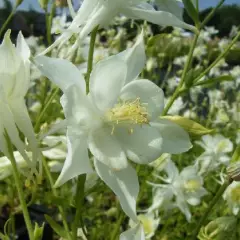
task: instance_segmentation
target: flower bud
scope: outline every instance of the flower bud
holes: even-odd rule
[[[24,0],[16,0],[16,7],[18,7],[23,1]]]
[[[210,240],[208,239],[214,240],[218,240],[235,239],[234,237],[236,234],[236,229],[237,219],[234,217],[221,217],[212,221],[206,226],[201,228],[201,229],[198,235],[198,239],[201,240]]]
[[[56,6],[59,7],[67,7],[68,5],[67,0],[56,0]]]
[[[230,162],[229,166],[227,167],[227,171],[229,178],[236,181],[240,181],[240,144],[236,149],[234,153],[231,161]]]
[[[48,5],[49,0],[38,0],[40,5],[43,10],[46,10]]]
[[[184,117],[180,116],[165,116],[160,118],[165,119],[166,119],[171,121],[180,126],[185,130],[191,135],[196,136],[200,136],[212,133],[215,130],[209,129],[208,129],[204,127],[198,123],[194,121]]]

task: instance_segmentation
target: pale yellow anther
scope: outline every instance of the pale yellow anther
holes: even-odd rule
[[[140,102],[140,98],[138,98],[133,101],[129,101],[121,102],[118,103],[111,109],[106,113],[106,118],[107,122],[111,122],[112,126],[113,125],[111,134],[113,134],[115,129],[114,124],[118,125],[119,124],[139,125],[148,124],[149,122],[149,115],[145,106]],[[129,134],[133,134],[133,129],[132,126],[129,130]]]

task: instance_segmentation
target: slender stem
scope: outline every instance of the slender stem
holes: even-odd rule
[[[5,30],[12,19],[16,11],[16,5],[12,10],[10,14],[2,26],[0,30],[0,38],[1,38]]]
[[[78,176],[77,185],[76,197],[75,198],[76,212],[74,220],[72,227],[73,236],[73,240],[77,240],[77,233],[80,220],[81,218],[82,220],[82,213],[84,197],[84,187],[86,179],[86,174],[81,174],[83,175]],[[83,228],[84,228],[84,226],[80,226]]]
[[[90,45],[88,55],[88,59],[87,70],[86,79],[87,93],[89,90],[89,85],[90,75],[92,70],[93,64],[93,59],[95,43],[98,29],[98,26],[96,26],[91,33]]]
[[[201,30],[213,16],[217,10],[218,9],[220,8],[225,1],[226,0],[220,0],[216,7],[212,9],[210,13],[209,13],[201,24],[200,27]]]
[[[111,236],[111,240],[116,240],[118,235],[119,235],[119,233],[120,227],[123,221],[125,216],[122,211],[121,208],[120,204],[118,203],[117,209],[118,215],[118,219],[116,223]]]
[[[35,125],[34,128],[35,131],[38,131],[41,123],[41,121],[46,111],[54,99],[58,93],[59,89],[57,87],[49,98],[39,116],[40,117],[38,117]]]
[[[46,175],[51,187],[51,189],[53,193],[53,195],[57,197],[58,194],[57,193],[56,189],[54,187],[54,182],[50,171],[45,158],[43,157],[42,156],[42,161],[43,165]],[[58,205],[58,208],[60,213],[62,217],[63,225],[64,227],[69,240],[73,239],[72,238],[70,233],[70,229],[69,229],[65,214],[63,209],[62,206]]]
[[[11,162],[12,167],[13,171],[13,175],[15,182],[19,198],[23,214],[29,237],[30,240],[34,240],[34,233],[33,228],[28,210],[26,202],[24,198],[24,195],[21,182],[20,177],[18,170],[17,165],[13,152],[13,148],[11,142],[7,133],[5,134],[8,147],[9,156],[8,156]]]
[[[238,39],[240,36],[240,30],[238,33],[232,41],[228,46],[217,58],[211,65],[207,68],[195,79],[192,81],[196,83],[210,71],[221,59],[227,55],[229,51],[232,47],[238,40]]]
[[[228,186],[229,186],[230,182],[231,181],[227,181],[219,188],[216,194],[210,203],[207,209],[204,214],[201,218],[197,226],[192,235],[191,240],[193,240],[197,239],[197,236],[199,231],[207,218],[211,212],[216,203],[217,203]]]
[[[52,38],[51,33],[52,23],[56,8],[56,1],[53,1],[50,13],[48,13],[47,8],[45,9],[46,25],[46,36],[48,44],[49,45],[53,44],[52,43]]]
[[[164,110],[162,115],[166,115],[168,111],[174,102],[181,92],[184,82],[185,79],[189,68],[192,62],[193,54],[195,47],[196,46],[199,35],[199,33],[197,33],[194,37],[192,44],[190,48],[188,56],[187,61],[184,67],[180,82],[178,86],[170,99],[167,104]]]

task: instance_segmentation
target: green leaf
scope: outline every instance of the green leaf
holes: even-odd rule
[[[184,6],[189,16],[192,18],[196,25],[200,24],[199,23],[199,16],[197,10],[193,4],[191,0],[185,0],[181,1],[184,3]]]
[[[214,85],[214,84],[226,81],[231,81],[235,80],[235,78],[229,75],[224,75],[219,77],[213,78],[211,78],[206,80],[200,81],[194,84],[194,86],[209,86],[207,87]]]
[[[201,67],[200,67],[196,69],[191,69],[188,71],[186,76],[184,82],[187,88],[190,88],[193,84],[193,80],[197,77],[198,77],[201,72],[202,72],[203,68]]]
[[[67,239],[67,234],[62,226],[60,225],[54,220],[49,216],[45,214],[45,216],[44,214],[46,220],[55,232],[61,237],[65,239]]]

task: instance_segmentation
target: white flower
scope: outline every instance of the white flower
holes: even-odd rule
[[[167,174],[167,179],[157,175],[155,175],[156,178],[161,180],[164,182],[163,184],[149,183],[154,186],[153,188],[153,202],[151,206],[148,210],[148,212],[152,212],[161,207],[167,210],[174,208],[175,206],[179,208],[185,215],[189,222],[191,218],[191,214],[187,204],[194,206],[199,205],[202,197],[208,193],[203,187],[203,181],[202,177],[198,175],[196,166],[189,166],[185,168],[179,173],[177,168],[173,161],[169,159],[164,169]]]
[[[219,134],[214,135],[216,136],[206,135],[202,136],[202,141],[196,141],[196,143],[202,147],[205,151],[205,152],[198,157],[196,161],[197,163],[200,167],[200,174],[207,173],[207,172],[215,170],[220,164],[225,164],[225,165],[230,161],[230,157],[225,153],[227,153],[231,152],[233,148],[233,145],[231,141],[223,136]]]
[[[84,0],[79,10],[68,29],[67,29],[55,43],[42,53],[42,55],[46,53],[56,46],[60,44],[61,45],[69,39],[75,33],[79,34],[78,40],[83,39],[97,26],[102,27],[100,28],[107,26],[117,15],[122,14],[130,18],[135,19],[142,19],[159,25],[166,26],[173,26],[190,29],[194,31],[196,29],[190,25],[183,22],[182,17],[182,13],[183,9],[181,8],[176,0],[156,0],[155,2],[160,10],[158,11],[154,9],[152,5],[146,2],[146,0]],[[79,41],[77,41],[73,48],[77,47]]]
[[[239,213],[240,207],[240,183],[235,181],[233,181],[227,188],[223,195],[223,198],[226,200],[229,207],[232,211],[233,214],[236,215]]]
[[[29,87],[30,81],[30,64],[29,59],[30,55],[30,51],[21,33],[18,36],[16,49],[10,39],[10,30],[5,35],[2,43],[0,46],[0,116],[1,114],[0,123],[0,151],[9,156],[7,145],[5,138],[5,130],[7,133],[11,141],[27,162],[34,168],[38,157],[37,141],[36,141],[32,125],[25,103],[24,98]],[[25,151],[26,146],[22,140],[20,139],[18,129],[24,134],[28,141],[30,149],[33,151],[33,161],[31,161]]]
[[[140,214],[137,216],[143,227],[145,235],[145,239],[150,239],[154,236],[155,232],[156,231],[158,227],[160,222],[160,218],[157,216],[155,215],[158,215],[152,212],[148,212],[150,213]],[[130,219],[129,225],[132,227],[134,227],[136,224]]]
[[[85,82],[78,69],[68,61],[60,59],[54,59],[42,56],[36,58],[36,62],[43,73],[63,90],[64,94],[61,101],[68,124],[67,131],[68,153],[62,172],[57,181],[56,185],[58,186],[81,174],[92,172],[92,168],[88,156],[88,148],[95,158],[94,163],[97,173],[118,196],[124,210],[131,218],[136,220],[135,200],[138,194],[138,181],[136,173],[126,159],[142,164],[146,164],[155,160],[164,152],[177,153],[187,151],[191,146],[188,135],[181,127],[165,120],[158,120],[164,106],[162,89],[147,79],[136,80],[145,63],[145,55],[142,34],[133,47],[116,55],[99,62],[93,69],[90,79],[90,92],[87,96]]]

